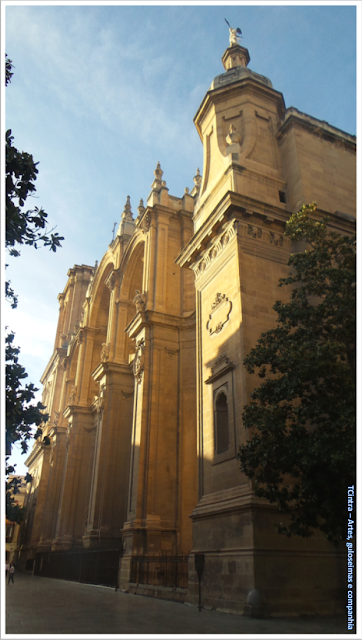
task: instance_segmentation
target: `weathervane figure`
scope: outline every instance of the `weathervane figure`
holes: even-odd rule
[[[230,25],[228,21],[225,19],[225,21],[229,27],[229,42],[230,46],[241,43],[240,42],[240,38],[242,34],[240,28],[233,29]]]

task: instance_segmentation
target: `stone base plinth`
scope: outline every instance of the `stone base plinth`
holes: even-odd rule
[[[185,602],[187,594],[187,589],[167,587],[160,586],[146,585],[133,583],[129,583],[128,592],[136,594],[141,595],[162,599],[183,603]]]
[[[307,539],[294,536],[288,538],[277,533],[276,525],[280,520],[280,514],[270,505],[259,502],[252,496],[233,501],[229,510],[226,503],[209,496],[199,503],[192,515],[194,548],[189,557],[188,592],[186,602],[198,606],[199,582],[195,567],[195,553],[203,553],[205,557],[203,573],[201,579],[201,605],[207,608],[254,617],[305,615],[329,615],[345,611],[345,594],[344,583],[346,562],[344,549],[335,549],[320,532]]]

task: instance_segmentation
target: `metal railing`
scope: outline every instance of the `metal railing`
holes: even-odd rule
[[[187,589],[188,585],[188,556],[166,556],[133,556],[131,560],[131,577],[130,582],[147,585],[158,586],[181,588]]]
[[[108,586],[117,588],[118,582],[119,561],[121,554],[120,549],[98,549],[94,550],[80,550],[38,553],[36,556],[34,571],[35,575],[72,581],[76,582]]]

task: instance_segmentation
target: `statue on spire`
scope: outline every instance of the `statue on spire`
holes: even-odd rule
[[[239,44],[240,42],[240,38],[242,34],[242,33],[239,27],[235,29],[230,26],[229,22],[225,19],[225,21],[229,27],[229,45],[231,46],[235,44]]]

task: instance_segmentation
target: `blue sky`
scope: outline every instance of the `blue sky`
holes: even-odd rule
[[[231,6],[203,5],[84,5],[63,4],[17,5],[8,2],[1,5],[6,28],[1,50],[7,52],[14,65],[14,76],[5,93],[5,126],[12,129],[15,147],[33,154],[39,170],[35,205],[42,206],[49,215],[50,222],[65,239],[62,247],[55,255],[46,250],[22,249],[20,258],[8,260],[7,276],[19,297],[19,307],[13,312],[5,305],[2,321],[16,331],[15,343],[21,347],[21,362],[29,372],[29,381],[38,382],[52,353],[58,314],[57,296],[65,286],[68,269],[75,264],[93,264],[101,259],[111,240],[114,221],[118,224],[128,194],[136,216],[140,198],[147,199],[157,161],[161,164],[171,196],[182,196],[185,187],[192,188],[197,166],[202,173],[203,149],[192,120],[214,77],[223,72],[221,57],[228,44],[228,28],[223,18],[243,31],[242,45],[248,48],[251,59],[249,67],[272,80],[274,88],[283,93],[286,104],[356,135],[356,6],[345,3],[338,5],[255,4],[235,3]],[[17,456],[17,473],[25,472],[24,456]]]

